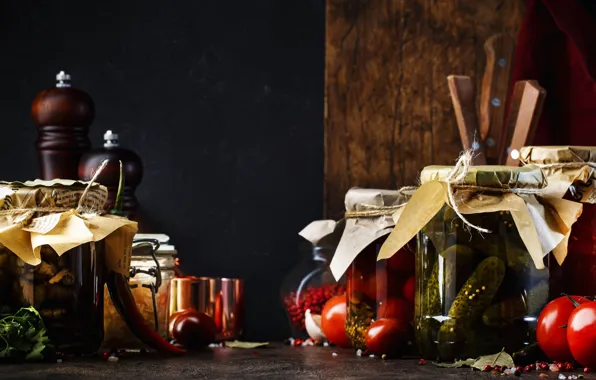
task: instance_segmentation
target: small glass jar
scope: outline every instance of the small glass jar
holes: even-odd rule
[[[385,355],[394,356],[413,353],[413,341],[412,332],[415,284],[414,277],[414,268],[415,260],[414,251],[407,245],[388,260],[377,260],[379,250],[396,224],[392,216],[406,204],[413,190],[409,187],[398,190],[352,188],[346,193],[345,200],[346,209],[345,218],[345,228],[331,264],[335,276],[347,273],[347,285],[346,302],[347,310],[345,327],[348,340],[354,349],[367,351],[366,337],[374,322],[383,333],[376,334],[375,341],[386,348]],[[399,328],[387,328],[382,326],[399,326]]]
[[[101,242],[87,243],[65,252],[59,256],[50,246],[43,246],[41,250],[41,264],[34,266],[27,264],[9,250],[3,247],[0,253],[0,268],[2,272],[0,283],[0,309],[12,313],[22,307],[33,306],[41,315],[49,338],[58,351],[69,354],[92,354],[100,347],[104,332],[102,313],[103,309],[103,290],[104,244]]]
[[[411,323],[413,318],[415,286],[414,272],[415,258],[413,249],[408,245],[389,259],[377,261],[377,257],[380,249],[387,236],[378,239],[360,252],[349,268],[347,274],[347,300],[346,333],[354,349],[367,350],[365,340],[368,329],[375,320],[383,319],[397,319]],[[394,340],[403,339],[403,333],[396,330],[396,335],[388,334],[383,335],[383,339]],[[391,345],[386,343],[378,342],[383,345]]]
[[[342,278],[338,283],[329,270],[329,261],[335,249],[335,243],[329,239],[323,239],[315,245],[306,243],[299,248],[304,257],[296,267],[287,275],[282,284],[281,291],[282,302],[286,310],[293,338],[305,339],[309,337],[305,327],[305,313],[308,309],[312,314],[320,315],[325,303],[332,297],[345,294],[345,282]]]
[[[152,327],[164,338],[168,337],[168,327],[169,287],[170,281],[176,276],[174,271],[176,250],[173,245],[160,244],[156,239],[134,239],[129,283],[138,308],[148,325]],[[146,348],[144,344],[133,334],[119,315],[106,291],[104,296],[105,308],[104,314],[105,332],[103,347],[107,349],[137,349]]]
[[[528,146],[521,149],[520,155],[525,163],[537,165],[543,169],[549,183],[547,190],[549,196],[580,202],[583,206],[582,212],[577,222],[573,224],[568,242],[567,254],[563,261],[560,265],[556,259],[552,258],[550,268],[550,299],[560,297],[562,293],[587,296],[596,295],[596,177],[593,166],[596,162],[596,147],[546,146]]]

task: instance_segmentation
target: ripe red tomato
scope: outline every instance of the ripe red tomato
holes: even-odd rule
[[[329,341],[337,346],[345,348],[350,347],[350,343],[346,334],[345,327],[347,307],[346,302],[346,295],[332,297],[326,302],[321,313],[321,327],[323,332]]]
[[[379,306],[377,310],[377,314],[378,318],[397,318],[402,319],[408,321],[412,321],[413,314],[412,305],[404,299],[400,298],[389,298],[384,302],[380,302]]]
[[[188,348],[207,346],[215,340],[217,328],[215,323],[211,317],[205,313],[194,310],[179,315],[175,320],[172,337],[179,343]]]
[[[567,339],[573,358],[583,366],[592,368],[596,368],[596,302],[586,302],[574,309],[569,317],[567,331]]]
[[[413,274],[415,267],[415,255],[413,251],[407,246],[397,252],[390,258],[387,261],[387,266],[391,269],[398,271],[402,273]]]
[[[385,354],[391,357],[397,357],[402,355],[404,350],[407,346],[408,338],[408,332],[411,327],[408,320],[400,319],[395,319],[381,318],[372,323],[369,327],[366,334],[365,341],[366,346],[369,351],[376,355],[381,355]]]
[[[406,281],[403,286],[403,288],[402,293],[406,300],[412,304],[414,303],[415,295],[415,286],[416,288],[415,280],[415,276],[410,276]]]
[[[195,308],[191,306],[191,307],[184,309],[178,311],[172,314],[169,319],[168,332],[169,336],[173,338],[173,333],[174,327],[176,323],[177,318],[184,314],[185,314],[192,311],[196,311],[196,309]]]
[[[573,303],[567,296],[563,296],[556,299],[547,304],[541,313],[538,319],[536,331],[537,343],[541,350],[553,361],[573,361],[573,357],[568,344],[567,332],[568,328],[561,328],[561,326],[567,325],[570,316],[575,308]],[[574,300],[581,304],[590,301],[582,296],[572,296]]]

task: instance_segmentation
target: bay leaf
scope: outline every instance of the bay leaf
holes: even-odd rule
[[[515,367],[513,359],[508,353],[503,351],[492,355],[482,356],[476,359],[474,363],[470,367],[478,369],[483,370],[485,366],[490,365],[488,366],[493,366],[497,365],[502,367],[506,365],[509,369]]]
[[[245,342],[239,341],[235,340],[237,341],[224,342],[225,347],[234,348],[239,348],[250,349],[254,348],[263,347],[269,345],[269,342]]]
[[[447,363],[443,362],[439,363],[434,362],[433,364],[436,366],[444,368],[459,368],[465,366],[471,366],[475,363],[476,359],[466,359],[468,360],[463,360],[457,361],[453,363]]]

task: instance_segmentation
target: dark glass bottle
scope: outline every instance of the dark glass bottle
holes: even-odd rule
[[[143,173],[143,165],[139,156],[134,152],[119,146],[119,135],[109,130],[104,134],[104,143],[103,148],[94,149],[84,154],[80,160],[78,170],[78,178],[87,181],[91,179],[100,165],[104,160],[108,160],[108,164],[98,177],[96,181],[107,187],[108,191],[108,199],[105,206],[106,211],[111,210],[114,206],[118,189],[120,174],[119,160],[123,162],[124,186],[122,194],[122,210],[125,216],[135,221],[136,212],[138,207],[138,202],[134,192],[142,179]]]
[[[42,180],[51,180],[56,178],[69,179],[77,179],[79,158],[92,147],[88,135],[88,131],[95,115],[93,100],[88,94],[78,89],[72,88],[69,82],[71,77],[63,71],[56,75],[57,82],[56,87],[44,90],[37,94],[32,103],[31,110],[31,116],[38,130],[38,137],[36,143]]]

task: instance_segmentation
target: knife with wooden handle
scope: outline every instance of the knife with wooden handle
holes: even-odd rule
[[[514,51],[514,41],[506,34],[502,33],[494,35],[487,40],[484,46],[486,57],[486,65],[482,85],[480,101],[480,137],[485,143],[487,161],[491,164],[498,164],[504,146],[500,145],[506,117],[507,97],[509,93],[509,84]]]
[[[511,141],[517,120],[518,115],[525,86],[529,81],[519,81],[514,84],[514,86],[509,103],[509,114],[506,121],[505,127],[502,132],[500,144],[503,148],[500,153],[499,165],[505,165],[509,153],[508,149]]]
[[[506,165],[511,166],[519,166],[519,150],[527,143],[531,143],[535,133],[541,115],[544,102],[547,92],[534,81],[526,81],[523,85],[523,90],[519,107],[515,120],[513,131],[511,133],[511,139],[508,145]]]
[[[470,77],[466,76],[449,75],[447,79],[452,101],[461,138],[464,150],[472,149],[477,153],[472,160],[472,165],[486,165],[486,159],[484,147],[480,139],[475,102],[475,93],[474,86]]]

